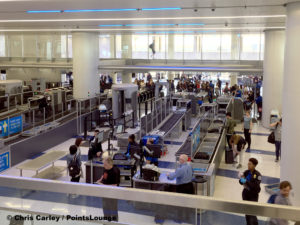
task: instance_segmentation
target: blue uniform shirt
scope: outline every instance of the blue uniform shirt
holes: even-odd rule
[[[192,182],[193,174],[193,170],[190,164],[186,163],[184,163],[179,166],[174,173],[171,173],[168,177],[168,179],[172,180],[176,178],[176,183],[177,185],[184,184]]]

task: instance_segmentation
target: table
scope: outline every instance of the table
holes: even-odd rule
[[[16,167],[16,168],[20,170],[20,176],[22,177],[23,173],[22,175],[23,170],[28,170],[35,171],[37,176],[39,170],[52,163],[52,167],[54,166],[54,162],[67,155],[67,152],[63,151],[53,151],[46,153],[43,155],[34,159],[24,163]]]
[[[101,158],[95,158],[91,161],[89,161],[85,163],[86,169],[86,183],[93,183],[99,179],[100,179],[103,174],[104,169],[103,167],[103,163]],[[136,167],[136,160],[134,159],[131,159],[127,160],[113,160],[113,164],[118,167],[121,168],[126,167],[130,167],[130,171],[128,174],[125,169],[120,171],[121,172],[120,176],[130,176],[131,178],[131,185],[129,186],[133,187],[133,183],[132,178],[134,175]]]

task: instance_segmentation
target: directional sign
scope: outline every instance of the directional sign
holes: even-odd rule
[[[0,121],[0,137],[4,137],[12,134],[17,133],[22,131],[22,116],[17,116],[19,117],[12,117],[12,118]]]
[[[1,154],[0,155],[0,172],[1,172],[9,168],[10,166],[10,158],[9,158],[10,156],[9,151]]]

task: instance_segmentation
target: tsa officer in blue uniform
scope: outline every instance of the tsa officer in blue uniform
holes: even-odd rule
[[[258,163],[258,160],[254,158],[250,158],[248,164],[248,170],[245,171],[242,175],[239,181],[241,185],[245,186],[244,187],[244,191],[243,189],[242,196],[243,200],[250,201],[258,202],[259,194],[261,190],[260,184],[262,179],[262,177],[260,173],[255,169]],[[247,225],[258,225],[258,221],[256,216],[254,216],[246,215],[246,219]]]

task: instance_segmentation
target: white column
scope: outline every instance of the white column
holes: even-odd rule
[[[122,81],[123,85],[125,83],[130,83],[131,85],[132,81],[132,73],[123,73],[122,76]]]
[[[112,74],[111,75],[113,81],[113,84],[116,84],[117,82],[118,73],[114,73]]]
[[[171,71],[167,72],[168,73],[167,76],[168,80],[174,80],[175,76],[175,73],[173,72],[169,72]]]
[[[74,32],[72,35],[73,64],[74,88],[73,93],[74,91],[74,99],[82,99],[90,97],[94,97],[98,93],[100,93],[100,78],[98,74],[99,56],[99,38],[98,33],[78,32]]]
[[[238,74],[237,76],[237,73],[231,73],[230,78],[230,86],[233,86],[237,84],[238,83],[237,78]]]
[[[281,180],[289,180],[293,186],[294,195],[292,199],[294,205],[300,206],[300,180],[298,174],[300,170],[300,154],[299,145],[300,123],[300,116],[299,118],[300,108],[299,100],[300,94],[300,87],[299,89],[300,79],[299,73],[300,69],[300,46],[299,42],[300,38],[300,3],[291,3],[287,5],[286,37],[285,46],[284,72],[283,89],[283,100],[282,104],[283,118],[282,141],[281,178]]]
[[[281,115],[282,109],[282,87],[283,77],[284,55],[285,32],[280,30],[269,30],[265,32],[265,51],[264,64],[263,87],[263,109],[262,122],[264,127],[269,127],[270,121],[270,114],[271,110],[278,110]]]

